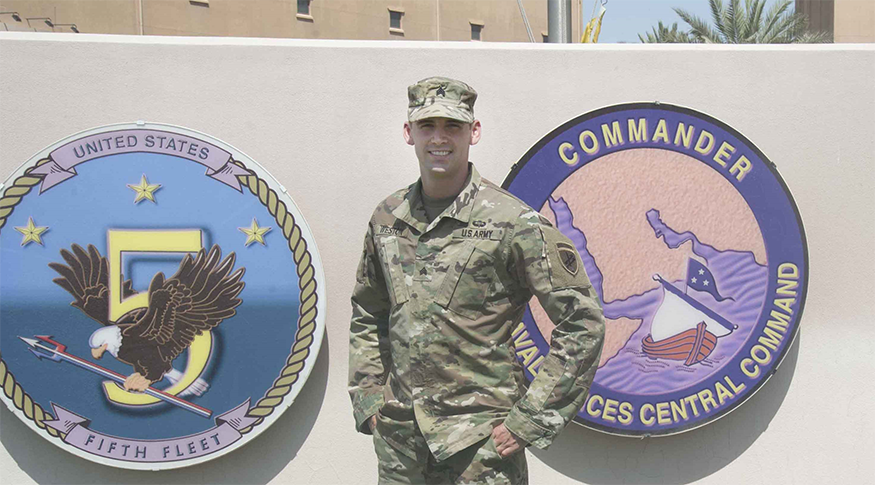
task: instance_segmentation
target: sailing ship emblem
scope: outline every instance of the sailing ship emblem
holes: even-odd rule
[[[696,364],[707,358],[718,344],[718,339],[732,333],[738,326],[731,323],[710,308],[694,298],[687,292],[691,289],[712,295],[718,302],[728,298],[720,297],[713,275],[704,265],[693,259],[689,259],[685,291],[680,290],[657,274],[652,278],[661,283],[663,290],[663,301],[653,318],[651,326],[651,333],[642,340],[642,350],[650,357],[684,361],[684,365],[689,366]]]
[[[737,408],[768,380],[786,356],[797,333],[808,285],[807,249],[802,220],[788,188],[775,167],[752,142],[724,122],[695,110],[661,103],[632,103],[604,107],[567,121],[541,138],[514,166],[501,186],[543,215],[570,240],[572,247],[548,246],[558,262],[549,269],[557,276],[585,272],[602,305],[606,332],[595,378],[575,421],[599,431],[626,436],[664,436],[698,428]],[[538,300],[533,299],[513,335],[515,353],[531,381],[551,349],[554,325]],[[728,153],[726,164],[714,157],[719,153]]]

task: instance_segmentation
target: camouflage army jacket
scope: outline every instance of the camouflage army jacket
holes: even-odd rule
[[[535,210],[484,178],[469,164],[469,180],[455,201],[433,221],[428,224],[420,194],[420,181],[391,195],[378,206],[369,223],[352,298],[349,386],[357,429],[368,434],[368,419],[379,412],[378,431],[388,442],[402,448],[412,443],[412,435],[391,430],[392,423],[416,423],[434,457],[439,461],[491,435],[492,429],[503,422],[510,431],[535,447],[546,448],[581,408],[596,370],[604,334],[604,320],[599,300],[587,277],[577,251],[560,251],[574,245]],[[550,352],[527,390],[523,368],[515,356],[511,335],[532,295],[536,296],[555,325]]]

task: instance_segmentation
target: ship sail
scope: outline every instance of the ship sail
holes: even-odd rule
[[[737,327],[704,305],[683,292],[657,274],[653,278],[662,284],[664,291],[664,299],[654,317],[651,327],[651,334],[654,340],[659,340],[676,335],[686,330],[695,328],[699,322],[704,322],[708,331],[717,337],[721,337],[729,334]]]
[[[683,360],[687,366],[700,362],[708,356],[716,346],[718,338],[729,334],[737,327],[709,308],[686,294],[657,274],[653,278],[660,282],[663,288],[663,301],[655,314],[651,323],[651,333],[642,340],[642,350],[651,357],[675,360]]]
[[[687,301],[671,291],[664,289],[664,297],[661,305],[654,316],[651,327],[651,335],[654,340],[660,340],[674,336],[690,329],[695,329],[699,322],[705,322],[708,331],[718,337],[728,335],[732,330],[719,323],[702,311],[694,307]],[[670,284],[662,280],[664,285]]]

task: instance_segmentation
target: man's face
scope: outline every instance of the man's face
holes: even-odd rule
[[[404,138],[408,144],[415,147],[415,151],[422,174],[429,173],[432,177],[443,178],[452,178],[461,171],[467,173],[467,165],[470,146],[478,143],[480,136],[480,122],[476,120],[472,123],[468,123],[446,118],[429,118],[412,122],[404,123]]]

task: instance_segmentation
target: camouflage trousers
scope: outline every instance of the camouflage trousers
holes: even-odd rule
[[[470,484],[509,485],[528,485],[528,472],[524,449],[504,459],[497,452],[491,437],[477,443],[438,463],[428,449],[425,439],[418,432],[415,441],[417,449],[400,451],[388,443],[375,430],[374,443],[378,464],[380,485],[399,484],[457,485]]]

